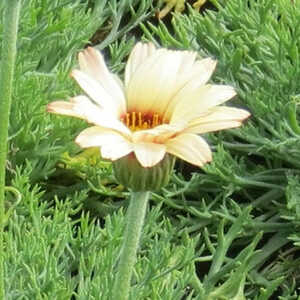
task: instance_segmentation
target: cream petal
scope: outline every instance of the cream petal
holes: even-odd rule
[[[117,143],[117,142],[105,145],[100,149],[101,153],[101,155],[103,158],[108,159],[114,161],[123,157],[129,154],[133,151],[133,146],[125,141],[119,141],[119,143]]]
[[[113,118],[109,113],[104,110],[103,109],[99,115],[98,114],[98,119],[97,124],[95,121],[94,124],[95,124],[105,128],[107,128],[115,130],[124,135],[129,136],[131,135],[131,132],[128,127],[125,126],[122,122],[117,119]]]
[[[86,96],[80,95],[72,98],[71,97],[69,102],[65,101],[56,101],[52,102],[47,105],[47,111],[53,113],[71,116],[83,119],[88,122],[93,123],[97,122],[99,113],[103,110],[97,106],[90,101]]]
[[[227,129],[239,127],[243,124],[242,123],[238,121],[219,121],[212,124],[206,123],[208,124],[195,125],[188,128],[183,132],[190,133],[202,134],[204,133],[213,132],[222,130]]]
[[[171,125],[167,124],[163,124],[152,129],[136,131],[132,133],[132,141],[135,143],[141,142],[158,143],[163,143],[167,140],[174,136],[185,129],[185,126],[178,124]]]
[[[107,93],[105,89],[99,84],[100,83],[85,73],[79,70],[73,70],[71,73],[71,77],[73,77],[84,91],[89,95],[91,99],[97,103],[100,107],[114,114],[118,117],[125,113],[124,107],[122,105],[118,100],[111,95]]]
[[[162,115],[169,102],[177,91],[176,90],[176,82],[182,59],[186,56],[178,51],[169,51],[165,49],[159,49],[144,62],[137,70],[132,77],[128,84],[126,91],[128,102],[128,111],[140,111],[146,113],[157,113]]]
[[[183,57],[181,62],[179,71],[179,75],[184,74],[189,74],[192,69],[194,65],[197,54],[197,52],[189,51],[182,51],[182,53]]]
[[[200,134],[210,132],[226,129],[238,127],[243,123],[240,123],[251,115],[248,111],[241,109],[230,107],[219,106],[212,109],[212,111],[206,115],[193,120],[184,131],[190,133],[196,133]]]
[[[91,77],[98,81],[98,82],[105,90],[108,94],[114,96],[112,97],[120,103],[118,105],[122,107],[123,111],[125,111],[126,104],[124,95],[122,85],[119,84],[119,80],[115,79],[116,75],[110,73],[100,52],[95,49],[91,47],[89,47],[83,51],[79,53],[78,57],[79,61],[80,69]]]
[[[94,147],[101,147],[101,156],[106,159],[115,160],[120,158],[128,154],[133,151],[133,147],[130,141],[123,136],[114,131],[105,129],[100,127],[95,126],[86,129],[81,132],[77,137],[75,141],[77,144],[83,148]]]
[[[191,81],[192,80],[194,80],[196,84],[198,84],[199,87],[207,83],[208,79],[209,80],[213,73],[216,67],[217,63],[218,62],[210,58],[206,58],[195,62],[189,72],[185,72],[180,80],[182,80],[185,84]]]
[[[106,111],[94,104],[85,96],[77,96],[70,99],[70,102],[62,101],[56,101],[48,104],[47,109],[48,112],[76,117],[85,120],[90,123],[103,127],[110,128],[118,131],[126,135],[130,135],[131,132],[122,122],[115,118],[116,117],[109,112],[111,111]]]
[[[112,141],[119,140],[119,139],[124,140],[124,137],[112,130],[111,130],[96,126],[92,126],[94,127],[89,127],[85,129],[76,137],[75,141],[79,146],[83,148],[94,147],[101,147],[107,143],[111,143]]]
[[[174,97],[177,98],[173,101],[177,102],[171,117],[170,124],[184,121],[188,122],[199,117],[204,114],[210,109],[225,102],[235,96],[237,94],[231,86],[221,85],[206,85],[199,87],[193,87],[188,84]]]
[[[210,58],[206,58],[198,61],[195,61],[189,68],[184,71],[180,72],[178,79],[178,83],[176,83],[182,87],[188,83],[190,84],[195,88],[199,87],[207,83],[214,71],[217,63],[218,62]],[[190,83],[193,81],[193,84]]]
[[[212,161],[212,156],[211,151],[209,146],[203,138],[197,135],[189,133],[185,133],[187,134],[182,134],[166,142],[167,152],[173,155],[194,165],[201,167],[206,163]]]
[[[146,58],[147,58],[153,54],[156,50],[155,46],[151,43],[144,43],[138,42],[135,46],[131,52],[125,68],[125,86],[127,86],[131,78],[139,67],[145,62]]]
[[[151,167],[155,165],[161,161],[164,157],[166,152],[166,146],[162,144],[148,143],[135,143],[134,146],[134,152],[139,163],[144,167]]]
[[[48,112],[61,115],[73,116],[78,118],[85,119],[85,116],[82,115],[82,113],[78,113],[75,109],[74,111],[74,104],[70,102],[62,101],[55,101],[48,104],[46,109],[47,111]]]
[[[212,74],[215,69],[217,62],[210,58],[206,58],[199,61],[194,62],[193,64],[189,63],[185,68],[180,68],[182,69],[179,74],[176,85],[176,89],[178,93],[169,103],[164,113],[164,118],[170,120],[174,110],[179,101],[182,101],[182,95],[186,94],[187,91],[199,89],[203,85],[209,80]],[[186,85],[188,86],[184,90],[180,92]],[[187,56],[186,60],[189,58]]]

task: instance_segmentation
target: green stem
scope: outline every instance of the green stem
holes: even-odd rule
[[[130,286],[133,268],[136,261],[136,256],[142,229],[146,212],[146,210],[150,192],[132,192],[126,218],[127,222],[124,237],[117,274],[115,283],[114,284],[112,299],[125,300],[129,299]]]
[[[287,104],[288,122],[292,129],[296,134],[300,134],[300,128],[299,124],[297,120],[296,104],[295,102],[291,102]]]
[[[3,238],[5,222],[5,206],[4,202],[5,198],[5,171],[7,152],[7,144],[8,132],[9,116],[11,104],[12,86],[16,53],[16,48],[17,32],[20,8],[21,4],[21,0],[11,0],[9,1],[5,1],[4,18],[4,28],[2,46],[2,54],[0,70],[0,114],[1,118],[0,127],[0,199],[0,299],[5,299],[4,274],[4,236]]]

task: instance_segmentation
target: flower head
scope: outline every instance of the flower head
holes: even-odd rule
[[[161,11],[158,12],[157,17],[160,19],[164,18],[173,8],[176,13],[181,13],[185,8],[185,4],[186,0],[164,0],[164,1],[166,4]],[[201,7],[205,4],[207,0],[197,0],[197,1],[193,3],[193,8],[199,11]]]
[[[100,52],[91,47],[79,53],[79,70],[72,70],[71,75],[84,90],[86,95],[81,95],[71,98],[69,102],[63,101],[56,101],[49,104],[47,108],[49,112],[77,117],[85,120],[94,125],[82,131],[76,138],[76,143],[85,148],[90,147],[100,147],[102,157],[114,161],[130,154],[134,156],[142,167],[152,167],[161,162],[167,153],[180,158],[190,163],[201,167],[212,159],[211,149],[206,142],[199,134],[240,126],[242,121],[251,115],[246,110],[223,106],[223,103],[235,96],[235,92],[232,87],[225,85],[216,85],[207,83],[215,68],[216,62],[209,58],[197,60],[195,52],[158,49],[151,43],[138,43],[134,48],[131,53],[126,66],[124,83],[115,75],[109,71]]]

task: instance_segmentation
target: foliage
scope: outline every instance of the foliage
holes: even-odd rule
[[[135,0],[117,1],[24,0],[18,42],[18,53],[13,105],[10,121],[10,141],[7,185],[11,185],[21,193],[22,199],[9,218],[5,235],[6,245],[6,273],[7,299],[109,299],[117,257],[122,239],[125,209],[128,203],[128,191],[115,182],[110,163],[104,161],[94,152],[82,152],[72,143],[73,137],[85,126],[81,121],[45,114],[45,105],[52,100],[71,96],[79,92],[67,75],[76,63],[75,56],[89,42],[102,50],[113,71],[122,74],[125,60],[135,41],[141,38],[169,48],[195,50],[202,57],[210,56],[219,60],[213,82],[232,84],[239,94],[231,105],[249,108],[253,116],[242,128],[205,136],[214,148],[214,160],[201,171],[179,162],[170,184],[159,193],[153,193],[142,238],[139,256],[135,271],[131,299],[257,299],[297,299],[299,282],[300,208],[300,131],[297,119],[300,90],[300,5],[299,1],[279,0],[251,0],[211,1],[216,7],[201,14],[191,8],[184,14],[176,14],[159,22],[154,17],[159,3],[148,0],[139,1]],[[14,201],[11,194],[7,194],[8,207]]]

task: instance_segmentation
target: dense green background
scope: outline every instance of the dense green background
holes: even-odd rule
[[[187,7],[185,14],[168,16],[159,23],[155,17],[159,2],[149,0],[99,1],[53,0],[23,0],[18,41],[18,52],[10,128],[9,158],[7,162],[7,184],[19,189],[22,199],[7,222],[5,263],[7,299],[109,299],[114,278],[115,265],[122,239],[128,192],[114,180],[110,164],[102,161],[93,153],[84,153],[73,143],[74,137],[87,125],[80,121],[66,117],[47,115],[44,105],[56,99],[66,99],[80,91],[67,74],[76,66],[76,54],[90,42],[103,52],[110,69],[122,76],[126,59],[135,42],[141,40],[152,40],[157,46],[198,51],[200,57],[212,57],[218,60],[218,66],[212,80],[217,83],[231,84],[237,89],[238,97],[229,104],[251,110],[252,116],[241,128],[204,136],[214,149],[214,160],[202,170],[179,162],[170,184],[160,192],[152,195],[135,272],[131,299],[198,299],[202,300],[241,299],[298,299],[300,252],[300,128],[297,121],[297,107],[300,102],[300,1],[280,0],[245,0],[211,1],[209,8],[201,14]],[[7,194],[7,207],[14,205],[14,196]],[[0,38],[2,43],[3,24],[1,20],[0,25]],[[0,2],[0,15],[3,11],[3,2]]]

